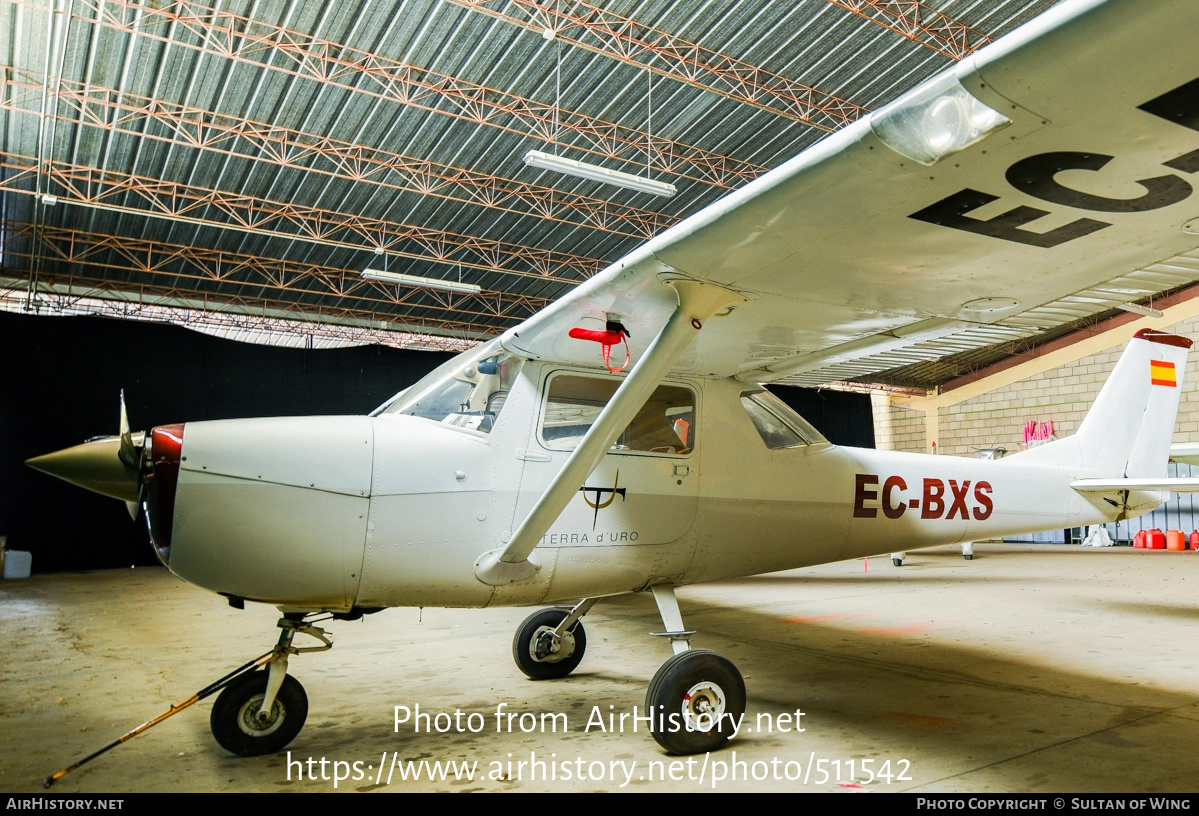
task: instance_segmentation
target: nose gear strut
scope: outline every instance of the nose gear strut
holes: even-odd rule
[[[330,650],[334,644],[326,631],[310,623],[303,622],[302,616],[298,617],[292,614],[287,614],[277,622],[277,626],[282,630],[268,666],[268,679],[264,698],[255,718],[261,721],[266,720],[287,673],[288,659],[289,655]],[[321,646],[293,647],[292,643],[297,633],[308,635],[322,642]],[[321,622],[328,619],[322,617]]]
[[[262,690],[260,700],[247,721],[266,726],[262,730],[272,735],[272,740],[262,740],[262,745],[250,744],[256,748],[280,741],[278,734],[289,734],[281,746],[258,752],[269,753],[287,744],[300,730],[307,712],[306,698],[300,685],[294,678],[286,677],[288,655],[329,650],[334,645],[326,630],[313,624],[327,620],[333,615],[305,623],[303,614],[287,613],[276,624],[282,631],[274,649],[251,660],[185,699],[173,705],[165,712],[131,730],[112,742],[75,763],[45,778],[43,785],[47,789],[69,773],[185,709],[216,693],[250,685],[247,681],[261,682],[262,675],[257,670],[267,667],[266,688]],[[279,697],[286,696],[295,697],[294,691],[297,687],[304,702],[302,715],[288,723],[279,723]],[[291,644],[296,634],[306,634],[322,642],[320,646],[296,647]],[[214,708],[214,720],[217,707],[226,696],[222,694]],[[216,734],[214,721],[214,734],[223,746],[231,750]]]

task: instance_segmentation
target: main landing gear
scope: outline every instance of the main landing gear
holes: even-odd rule
[[[646,713],[654,718],[650,731],[656,741],[671,754],[691,754],[714,750],[724,746],[739,725],[746,706],[745,685],[740,673],[729,660],[710,651],[690,649],[690,637],[695,633],[684,629],[673,586],[654,586],[652,590],[666,631],[652,634],[670,639],[674,655],[660,667],[650,683],[646,699]],[[533,614],[520,625],[513,639],[513,654],[519,668],[532,679],[552,679],[566,676],[577,667],[582,658],[586,643],[580,620],[597,600],[586,599],[572,609],[546,609]]]
[[[598,599],[586,599],[572,609],[553,608],[541,610],[528,617],[518,628],[514,636],[512,648],[514,660],[523,673],[534,680],[555,679],[567,676],[578,666],[585,652],[586,640],[585,632],[580,620]]]
[[[303,621],[303,615],[287,614],[277,622],[281,633],[270,660],[264,669],[246,673],[232,681],[222,690],[213,707],[210,718],[210,727],[216,741],[225,749],[240,756],[257,756],[277,752],[290,743],[302,729],[308,713],[307,696],[301,684],[287,673],[288,655],[332,649],[332,642],[325,630]],[[323,643],[319,646],[295,647],[291,644],[296,634],[310,635]]]

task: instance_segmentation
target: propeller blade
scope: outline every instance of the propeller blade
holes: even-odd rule
[[[121,388],[119,395],[120,410],[119,425],[119,435],[123,436],[130,432],[130,427],[127,415],[124,390]]]

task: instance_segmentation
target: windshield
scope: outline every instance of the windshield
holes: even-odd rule
[[[496,339],[471,351],[447,361],[414,385],[398,394],[371,415],[394,414],[416,416],[445,424],[486,433],[491,430],[501,411],[510,388],[524,360],[502,350]]]

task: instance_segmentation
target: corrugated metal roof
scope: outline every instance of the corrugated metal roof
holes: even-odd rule
[[[219,303],[225,312],[318,316],[324,324],[423,326],[428,333],[476,337],[500,332],[644,240],[626,219],[658,219],[658,229],[712,202],[753,174],[778,165],[825,135],[824,130],[604,53],[588,50],[482,11],[438,0],[292,2],[239,0],[214,6],[158,0],[41,0],[0,6],[0,58],[6,70],[0,113],[3,167],[3,275],[63,291],[149,303]],[[605,3],[603,10],[872,110],[950,64],[943,54],[826,0],[710,0],[701,4],[662,0]],[[1111,308],[1109,293],[1083,293],[991,326],[803,375],[803,382],[869,377],[908,384],[942,376],[933,360],[978,360],[979,351]],[[664,200],[536,170],[521,161],[533,147],[671,181],[679,194]],[[936,9],[989,38],[1000,36],[1055,4],[1049,0],[965,0],[936,3]],[[486,291],[478,298],[360,282],[358,272],[380,262],[372,250],[386,244],[390,270],[476,283]],[[1118,286],[1152,294],[1199,278],[1197,260],[1184,258],[1132,274]],[[743,176],[721,185],[705,165],[728,160]],[[672,142],[676,158],[656,154],[645,168],[647,139],[659,148]],[[41,205],[34,192],[58,196],[56,206]],[[514,15],[512,4],[492,2],[494,13]],[[621,212],[596,216],[608,201]]]

